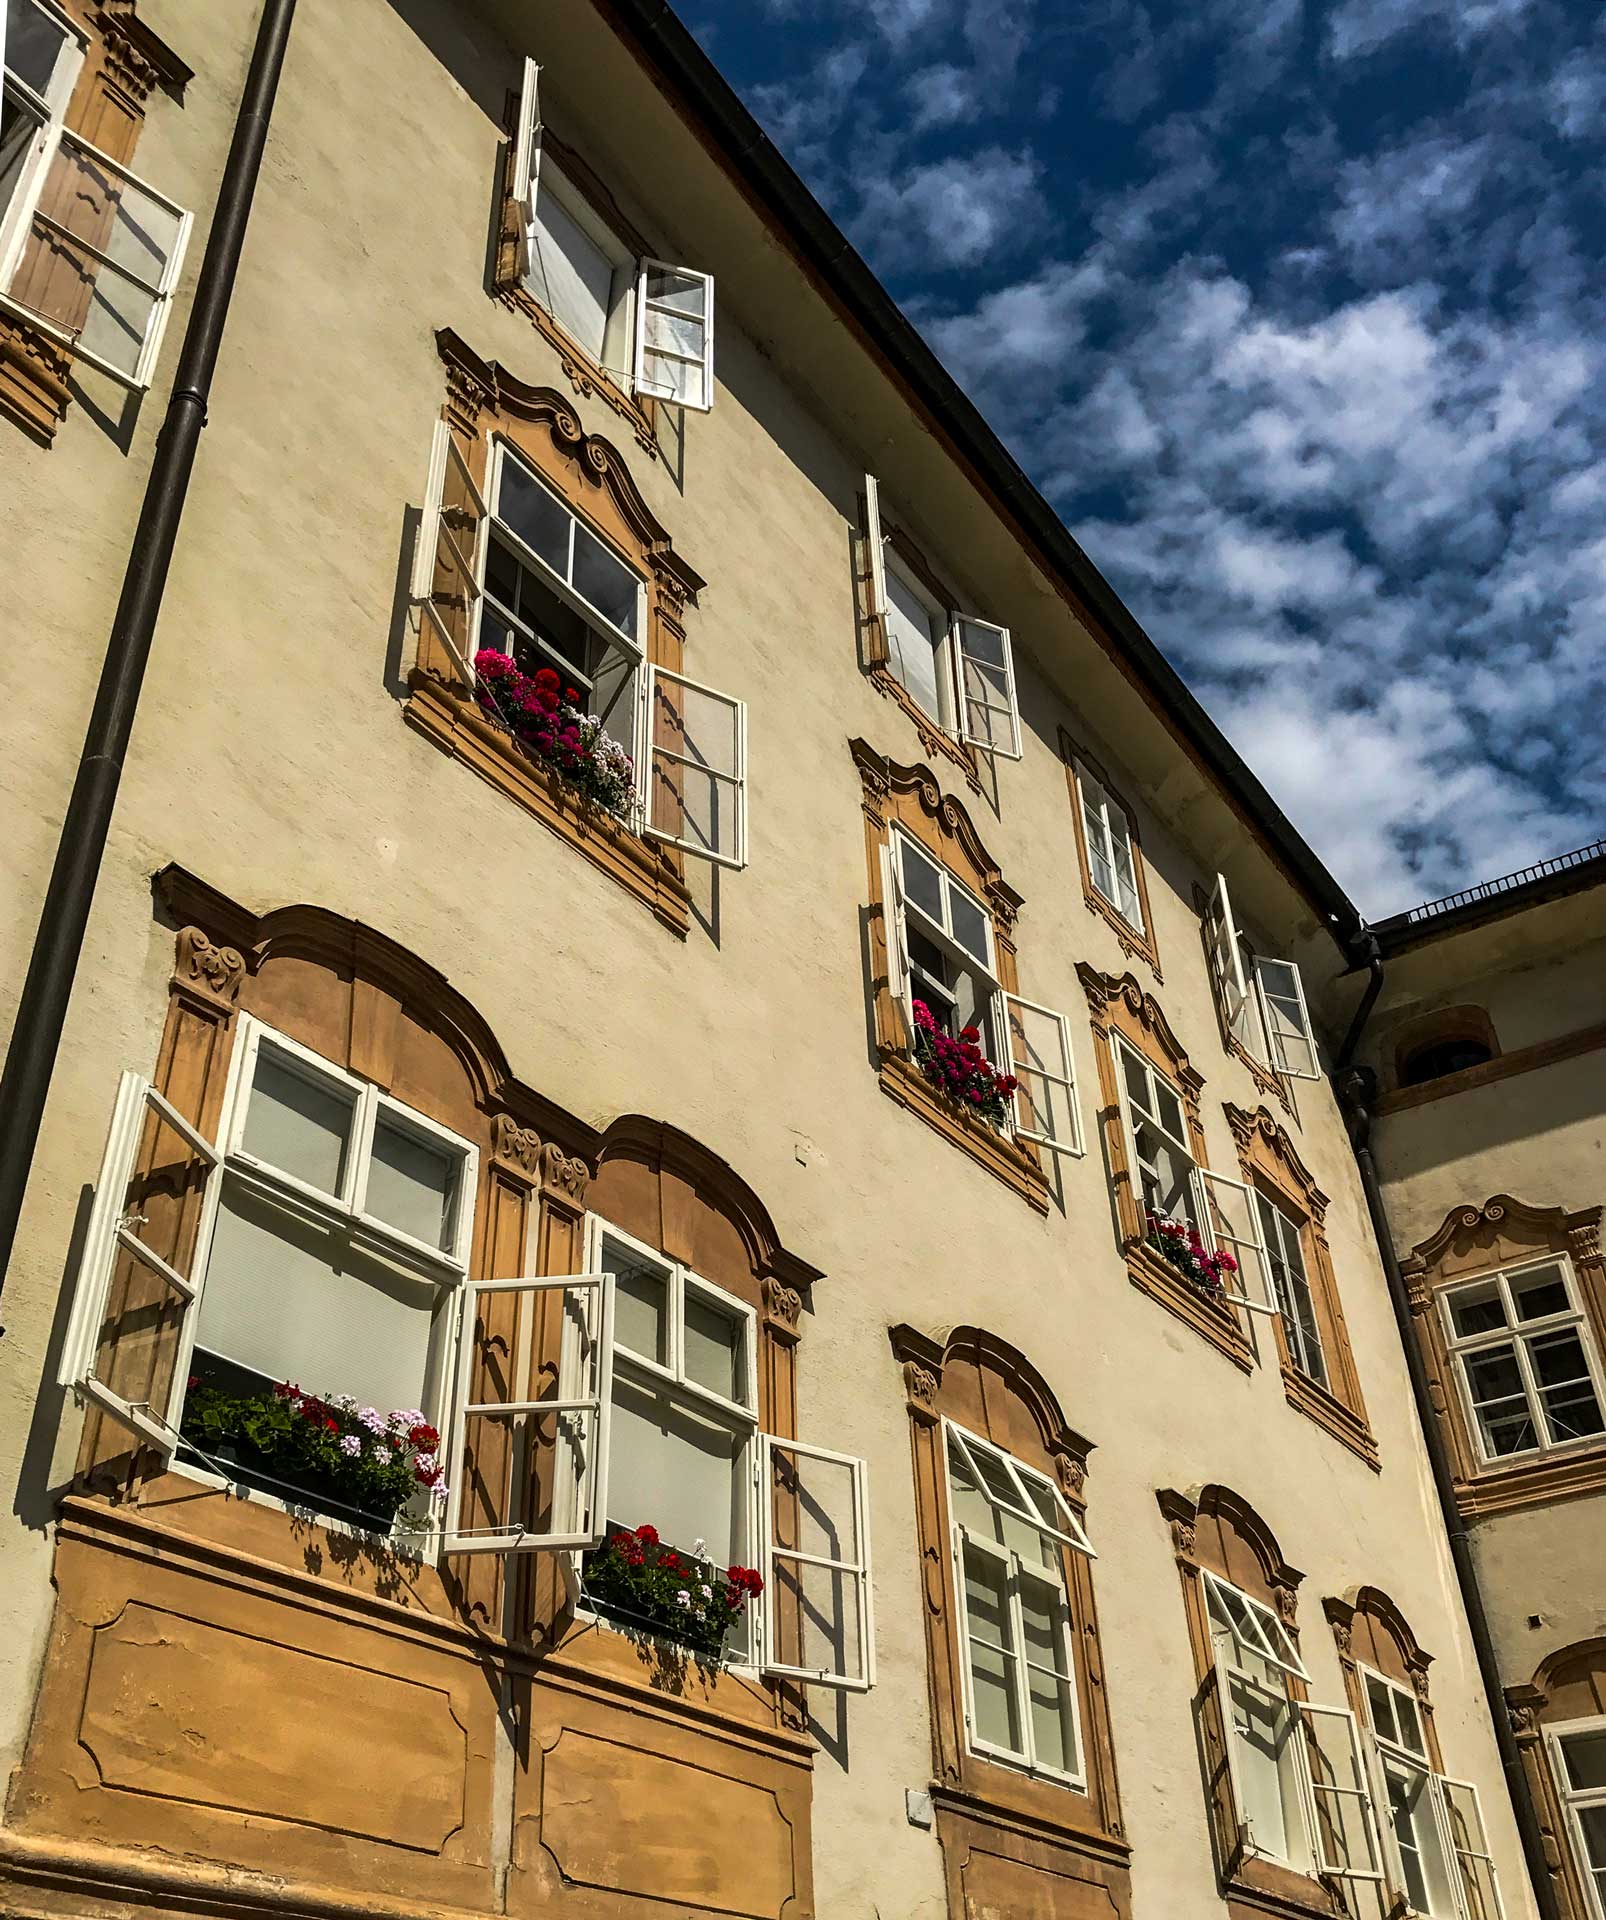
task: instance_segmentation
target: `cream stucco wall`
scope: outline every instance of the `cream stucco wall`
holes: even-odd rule
[[[519,63],[499,34],[443,0],[302,0],[238,289],[10,1278],[0,1380],[8,1432],[25,1435],[1,1549],[10,1629],[0,1650],[0,1769],[14,1762],[26,1725],[48,1612],[50,1494],[69,1478],[79,1420],[49,1388],[69,1257],[119,1068],[155,1060],[172,934],[152,921],[149,874],[175,860],[255,910],[311,901],[380,929],[447,974],[492,1024],[517,1075],[592,1124],[632,1110],[672,1121],[732,1163],[765,1200],[786,1243],[822,1269],[799,1360],[800,1431],[869,1460],[881,1684],[865,1699],[822,1700],[815,1810],[817,1911],[828,1920],[943,1912],[935,1838],[904,1823],[902,1790],[930,1777],[907,1416],[885,1329],[978,1322],[1023,1349],[1097,1448],[1088,1485],[1105,1658],[1139,1917],[1218,1913],[1190,1705],[1192,1683],[1178,1582],[1154,1490],[1220,1481],[1254,1503],[1305,1578],[1300,1617],[1317,1699],[1342,1698],[1320,1598],[1372,1582],[1392,1594],[1429,1650],[1446,1763],[1481,1785],[1513,1915],[1528,1912],[1516,1841],[1420,1448],[1398,1344],[1342,1126],[1326,1084],[1299,1088],[1293,1138],[1332,1203],[1327,1230],[1383,1471],[1376,1474],[1288,1406],[1274,1366],[1245,1377],[1126,1281],[1098,1150],[1068,1164],[1045,1220],[881,1094],[866,1045],[863,824],[850,736],[906,762],[922,757],[913,727],[856,672],[849,549],[855,497],[869,461],[960,586],[1016,628],[1026,757],[999,770],[995,807],[959,793],[1024,906],[1018,929],[1022,991],[1070,1016],[1092,1132],[1092,1050],[1076,962],[1124,971],[1115,936],[1083,907],[1056,731],[1061,721],[1137,777],[1168,1016],[1200,1072],[1210,1161],[1235,1166],[1222,1102],[1260,1103],[1245,1069],[1222,1055],[1191,896],[1225,858],[1263,917],[1308,940],[1310,917],[1186,766],[1149,780],[1161,732],[884,386],[875,420],[811,395],[747,283],[774,280],[850,383],[867,383],[866,357],[747,214],[693,228],[673,193],[643,205],[630,192],[656,176],[715,202],[709,162],[634,78],[641,110],[608,118],[589,9],[542,10],[543,103],[667,255],[706,262],[720,277],[718,402],[664,462],[647,459],[601,401],[575,401],[587,429],[612,436],[682,555],[711,583],[687,621],[687,669],[748,701],[752,762],[751,868],[696,885],[702,922],[683,945],[573,852],[403,725],[398,690],[409,647],[400,593],[442,377],[432,333],[444,325],[534,383],[564,384],[556,354],[482,290],[500,118]],[[17,911],[0,930],[0,993],[15,993],[162,396],[143,404],[128,456],[77,406],[49,454],[0,436],[0,487],[27,503],[7,571],[6,793],[0,857]],[[204,209],[218,170],[252,21],[243,0],[163,0],[150,15],[198,71],[184,109],[153,107],[140,165]]]

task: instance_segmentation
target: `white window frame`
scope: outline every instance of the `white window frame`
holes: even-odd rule
[[[520,252],[522,277],[527,281],[534,272],[537,253],[535,234],[540,191],[554,192],[569,219],[592,234],[600,250],[620,256],[616,271],[626,267],[624,295],[613,298],[607,325],[611,325],[616,311],[623,331],[623,365],[613,366],[604,356],[609,351],[606,337],[599,354],[577,340],[575,345],[599,366],[628,384],[634,394],[687,410],[710,412],[714,399],[715,282],[712,274],[645,255],[636,255],[591,205],[587,195],[549,160],[543,162],[543,124],[539,106],[540,64],[526,55],[523,61],[520,101],[510,180],[514,200],[521,210]],[[659,304],[648,297],[648,276],[653,271],[673,273],[704,283],[703,352],[698,361],[674,352],[668,356],[701,365],[703,403],[683,401],[667,384],[646,377],[646,312]],[[544,298],[539,302],[558,327],[564,326]],[[607,246],[596,234],[607,235]]]
[[[16,314],[67,347],[74,357],[134,392],[147,389],[167,324],[194,217],[128,166],[112,158],[65,124],[65,115],[88,44],[81,30],[61,9],[45,0],[30,0],[42,14],[63,27],[79,50],[75,58],[65,49],[53,73],[49,97],[39,95],[15,76],[3,81],[5,89],[43,119],[0,227],[0,308]],[[36,216],[64,235],[71,249],[97,262],[96,284],[102,272],[133,283],[153,299],[134,369],[122,369],[82,345],[80,336],[14,298],[10,290]],[[148,197],[176,219],[174,240],[158,281],[150,282],[115,262],[100,248],[61,229],[53,219],[38,212],[40,195],[58,151],[68,144]]]
[[[638,681],[642,711],[638,726],[639,753],[633,757],[638,770],[637,803],[641,836],[675,847],[688,856],[739,872],[748,865],[748,749],[746,704],[714,688],[653,662],[646,662]],[[699,778],[706,777],[718,783],[718,790],[729,797],[735,821],[730,848],[710,846],[683,829],[679,834],[653,824],[652,807],[659,761],[692,769]],[[663,745],[656,740],[654,722],[658,686],[665,682],[726,706],[731,711],[734,765],[728,770]],[[686,741],[695,748],[695,738],[687,732]]]
[[[913,1044],[913,983],[907,935],[911,922],[961,969],[985,984],[988,994],[985,1022],[976,1022],[988,1037],[987,1055],[997,1065],[1004,1050],[998,1009],[1005,991],[997,971],[995,938],[991,912],[986,903],[912,835],[895,825],[888,838],[889,860],[896,883],[895,895],[901,924],[900,950],[908,977],[907,999]],[[939,873],[942,893],[942,916],[936,919],[911,896],[903,878],[902,850],[905,845]],[[959,941],[953,932],[952,895],[956,892],[982,916],[986,957],[980,959]]]
[[[1023,730],[1020,716],[1010,628],[978,614],[943,605],[897,554],[882,518],[879,482],[874,475],[865,472],[866,523],[864,533],[869,558],[870,613],[881,625],[883,649],[891,672],[890,639],[886,630],[890,605],[886,574],[889,547],[900,579],[929,610],[944,631],[934,647],[939,713],[927,717],[948,735],[993,758],[1023,759]],[[1003,706],[966,693],[964,631],[966,625],[980,628],[999,639],[1005,685]],[[1008,734],[1007,745],[970,728],[968,715],[973,703],[1005,717]]]
[[[1494,1896],[1495,1920],[1504,1920],[1504,1904],[1498,1874],[1489,1845],[1479,1790],[1474,1783],[1435,1772],[1430,1774],[1430,1788],[1437,1808],[1454,1897],[1461,1920],[1490,1920],[1485,1914],[1473,1915],[1465,1891],[1465,1870],[1461,1862],[1470,1859],[1480,1860],[1488,1869],[1490,1889]],[[1482,1847],[1463,1848],[1456,1842],[1453,1794],[1469,1794]]]
[[[1070,1683],[1073,1728],[1081,1771],[1073,1774],[1036,1758],[1031,1718],[1023,1617],[1017,1586],[1021,1570],[1017,1552],[971,1534],[957,1518],[950,1462],[950,1441],[956,1442],[982,1497],[1060,1548],[1069,1549],[1092,1559],[1097,1558],[1083,1526],[1054,1482],[996,1445],[945,1417],[942,1424],[944,1488],[950,1522],[950,1543],[956,1598],[957,1653],[968,1749],[982,1757],[1083,1792],[1087,1790],[1085,1735],[1081,1702],[1082,1674],[1069,1587],[1062,1562],[1057,1562],[1066,1675]],[[965,1588],[964,1552],[967,1546],[1004,1566],[1014,1648],[1005,1652],[1016,1687],[1015,1706],[1025,1751],[1019,1753],[983,1739],[977,1731],[969,1650],[971,1637]],[[1006,1478],[1020,1490],[1019,1506],[1009,1507],[992,1492],[973,1458],[978,1447],[1004,1466]],[[1027,1479],[1046,1490],[1064,1525],[1051,1526],[1026,1490]],[[1026,1575],[1044,1586],[1051,1584],[1046,1568],[1025,1568]]]
[[[1606,1739],[1606,1715],[1546,1725],[1545,1732],[1557,1793],[1562,1805],[1568,1837],[1592,1920],[1606,1920],[1606,1879],[1598,1877],[1606,1867],[1604,1860],[1601,1869],[1592,1867],[1581,1818],[1585,1810],[1606,1809],[1606,1788],[1573,1788],[1569,1783],[1564,1750],[1566,1740],[1575,1735],[1594,1735]]]
[[[1267,1193],[1256,1189],[1256,1209],[1273,1297],[1278,1305],[1290,1361],[1304,1377],[1327,1390],[1331,1379],[1319,1326],[1309,1335],[1299,1323],[1291,1291],[1287,1305],[1277,1278],[1278,1262],[1292,1271],[1288,1255],[1290,1242],[1298,1258],[1298,1273],[1311,1300],[1313,1322],[1315,1318],[1315,1291],[1306,1259],[1303,1231]],[[1268,1210],[1277,1222],[1279,1249],[1275,1254],[1267,1241],[1265,1215]],[[1308,1365],[1308,1348],[1312,1341],[1321,1370],[1319,1375]]]
[[[1238,1282],[1236,1288],[1223,1283],[1223,1297],[1248,1311],[1280,1317],[1257,1205],[1258,1190],[1241,1179],[1195,1164],[1193,1178],[1201,1241],[1210,1252],[1229,1251],[1237,1262]],[[1230,1208],[1241,1205],[1248,1234],[1233,1230]],[[1258,1279],[1259,1293],[1251,1291],[1251,1275]]]
[[[1112,797],[1104,785],[1078,757],[1072,761],[1083,835],[1088,851],[1088,878],[1095,891],[1130,928],[1147,938],[1147,930],[1138,878],[1138,849],[1129,812]],[[1131,912],[1120,898],[1120,871],[1116,855],[1116,824],[1117,820],[1131,875]],[[1110,874],[1113,893],[1099,883],[1095,848]]]
[[[1038,1144],[1055,1153],[1079,1159],[1085,1151],[1075,1059],[1069,1023],[1062,1013],[1006,991],[1002,995],[1004,1025],[1010,1046],[1006,1070],[1018,1080],[1012,1099],[1012,1127],[1017,1137]],[[1028,1079],[1046,1081],[1062,1095],[1067,1132],[1049,1131],[1028,1124],[1030,1112]],[[1026,1058],[1030,1025],[1035,1021],[1047,1022],[1056,1039],[1058,1060],[1053,1064]]]
[[[1206,941],[1209,964],[1226,1025],[1236,1041],[1261,1064],[1290,1079],[1321,1080],[1318,1044],[1310,1020],[1299,968],[1294,962],[1252,954],[1238,926],[1225,876],[1217,872],[1206,914]],[[1298,1016],[1287,1039],[1273,1017],[1273,1008],[1294,1008]],[[1273,969],[1286,969],[1288,986],[1273,992],[1267,983]]]
[[[1528,1339],[1575,1328],[1598,1409],[1606,1416],[1606,1378],[1569,1256],[1556,1253],[1471,1275],[1464,1275],[1438,1289],[1438,1307],[1466,1423],[1481,1464],[1494,1468],[1606,1444],[1606,1431],[1555,1442],[1545,1438],[1536,1446],[1502,1454],[1488,1451],[1472,1395],[1466,1361],[1483,1351],[1507,1345],[1513,1350],[1534,1434],[1548,1436],[1548,1422],[1541,1391],[1527,1346]],[[1511,1279],[1531,1269],[1552,1266],[1560,1269],[1569,1301],[1569,1310],[1528,1321],[1518,1319]],[[1496,1286],[1507,1317],[1507,1326],[1471,1336],[1456,1333],[1451,1305],[1455,1294],[1492,1283]]]
[[[712,409],[714,394],[714,277],[704,271],[645,256],[638,263],[635,305],[632,317],[634,337],[633,386],[635,392],[684,409],[707,413]],[[649,293],[649,280],[654,273],[679,276],[702,284],[703,310],[700,318],[703,334],[701,355],[694,356],[661,346],[652,346],[648,339],[648,315],[658,312],[672,318],[691,318]],[[671,384],[650,378],[646,365],[649,352],[701,369],[703,399],[699,402],[684,400]]]
[[[1141,1216],[1146,1218],[1149,1210],[1143,1191],[1142,1170],[1136,1143],[1138,1117],[1156,1129],[1171,1146],[1184,1156],[1191,1171],[1185,1184],[1196,1209],[1201,1205],[1196,1175],[1200,1167],[1190,1140],[1179,1139],[1163,1126],[1155,1112],[1146,1112],[1134,1118],[1123,1062],[1126,1057],[1136,1062],[1147,1079],[1149,1098],[1153,1101],[1153,1082],[1164,1085],[1176,1099],[1185,1130],[1187,1125],[1187,1107],[1180,1090],[1118,1031],[1113,1036],[1118,1097],[1132,1196]],[[1197,1224],[1202,1238],[1204,1230],[1202,1218]]]
[[[875,1654],[870,1532],[865,1462],[857,1457],[769,1434],[761,1429],[758,1436],[757,1473],[760,1516],[760,1562],[766,1587],[759,1601],[758,1659],[760,1671],[770,1677],[787,1678],[840,1691],[866,1692],[875,1684]],[[779,1608],[776,1566],[781,1559],[796,1567],[810,1567],[833,1572],[854,1584],[853,1611],[861,1660],[856,1671],[807,1667],[783,1662],[776,1650]],[[798,1478],[803,1481],[802,1463],[811,1460],[847,1470],[850,1477],[855,1551],[850,1558],[829,1558],[784,1545],[775,1537],[775,1453],[790,1455],[799,1463]]]
[[[484,495],[472,476],[466,457],[448,422],[442,417],[434,423],[429,467],[414,557],[410,596],[471,691],[478,683],[472,655],[477,651],[487,538],[492,515]],[[475,636],[467,656],[460,653],[434,600],[437,557],[443,540],[450,550],[465,592],[465,628]],[[459,529],[446,515],[444,502],[447,471],[454,466],[478,513],[467,552],[457,536]]]

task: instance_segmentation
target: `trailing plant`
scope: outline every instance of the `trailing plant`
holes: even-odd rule
[[[577,689],[563,686],[555,669],[543,667],[532,676],[524,674],[509,656],[487,648],[475,654],[476,701],[489,719],[511,735],[530,756],[553,771],[584,797],[621,819],[629,815],[635,791],[635,767],[629,753],[603,730],[602,720],[583,711]]]
[[[717,1661],[748,1602],[763,1590],[763,1580],[756,1570],[736,1565],[717,1573],[701,1539],[696,1542],[689,1557],[664,1544],[655,1526],[645,1524],[611,1534],[600,1548],[586,1557],[584,1576],[585,1597],[597,1612],[623,1626],[671,1639],[708,1660]]]
[[[1146,1213],[1146,1243],[1158,1252],[1165,1261],[1202,1291],[1218,1299],[1224,1295],[1227,1276],[1238,1272],[1238,1261],[1228,1250],[1211,1250],[1205,1246],[1196,1226],[1151,1212]]]
[[[420,1487],[427,1488],[433,1501],[444,1499],[448,1488],[439,1458],[440,1435],[417,1408],[383,1413],[345,1394],[314,1396],[287,1382],[263,1392],[236,1393],[192,1375],[181,1425],[182,1436],[204,1455],[233,1462],[287,1488],[325,1498],[387,1527]]]
[[[1009,1100],[1019,1084],[1014,1076],[999,1072],[980,1049],[980,1030],[974,1026],[965,1026],[956,1040],[942,1030],[923,1001],[914,1000],[914,1056],[926,1080],[973,1113],[1000,1128],[1006,1120]]]

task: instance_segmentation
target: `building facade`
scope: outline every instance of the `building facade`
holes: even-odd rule
[[[21,1915],[938,1917],[1525,1916],[1536,1911],[1371,1220],[1329,1073],[1357,996],[1344,947],[1359,918],[672,18],[635,1],[299,0],[219,364],[7,1279],[0,1374],[11,1475],[0,1674],[3,1910]],[[0,1018],[11,1029],[258,23],[249,0],[7,0],[7,171],[0,173],[0,468],[8,626]],[[1590,1204],[1577,1186],[1522,1189],[1536,1219]]]
[[[1606,1116],[1606,943],[1601,936],[1606,849],[1598,846],[1378,926],[1385,979],[1362,1051],[1376,1078],[1375,1149],[1437,1417],[1487,1604],[1507,1702],[1542,1825],[1554,1897],[1565,1920],[1598,1920],[1606,1910],[1606,1346],[1606,1285],[1600,1244]]]

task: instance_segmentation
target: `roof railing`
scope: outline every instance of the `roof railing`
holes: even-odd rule
[[[1583,865],[1606,855],[1606,839],[1597,841],[1498,878],[1424,904],[1410,910],[1404,917],[1409,924],[1415,924],[1471,903],[1495,898],[1525,885]]]

